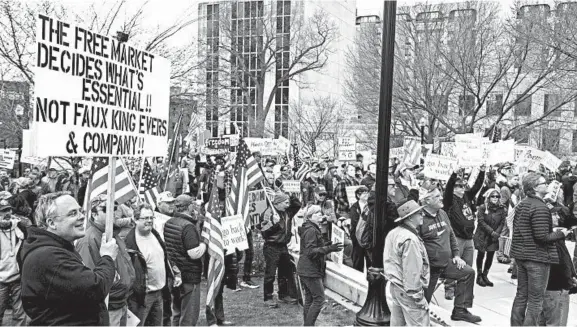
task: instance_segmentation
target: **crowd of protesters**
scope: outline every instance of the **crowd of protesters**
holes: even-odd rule
[[[158,196],[156,208],[135,199],[114,205],[114,238],[108,242],[103,237],[106,219],[106,198],[101,196],[91,200],[86,213],[83,207],[90,172],[87,168],[74,171],[32,168],[24,170],[22,178],[10,178],[7,171],[0,171],[1,289],[1,314],[11,302],[13,325],[39,325],[54,324],[126,326],[130,311],[140,320],[139,325],[197,325],[200,313],[200,282],[207,274],[207,247],[201,238],[206,205],[212,188],[216,186],[223,211],[231,174],[224,156],[206,157],[199,154],[184,154],[178,164],[153,163],[154,174],[166,190]],[[576,224],[577,173],[565,162],[557,172],[527,172],[520,177],[511,164],[480,168],[477,176],[469,176],[471,169],[455,171],[446,182],[424,178],[421,167],[395,161],[387,177],[386,226],[390,232],[386,239],[383,259],[386,278],[389,282],[386,294],[395,325],[429,325],[428,308],[439,286],[443,284],[446,298],[454,301],[452,320],[478,323],[482,319],[469,311],[473,306],[475,287],[491,287],[490,270],[494,260],[510,265],[511,277],[517,281],[518,287],[511,315],[511,325],[567,325],[569,295],[577,291],[574,253],[572,258],[565,244]],[[298,168],[274,158],[266,158],[254,152],[264,179],[256,188],[265,188],[271,203],[258,222],[253,222],[247,235],[249,249],[225,256],[225,276],[212,307],[206,307],[208,325],[233,325],[225,317],[222,289],[259,288],[251,279],[253,275],[254,239],[257,232],[263,240],[264,271],[263,300],[265,307],[275,309],[281,305],[295,305],[302,299],[304,324],[313,326],[325,302],[323,279],[329,252],[344,251],[344,264],[362,273],[372,264],[376,195],[376,163],[365,164],[361,156],[354,162],[339,164],[332,160],[307,160],[308,172],[298,177]],[[344,244],[330,242],[333,223],[346,232]],[[301,193],[285,193],[283,181],[300,180]],[[294,236],[300,237],[298,260],[290,254],[289,248]],[[170,218],[162,226],[155,225],[155,210]],[[561,190],[552,193],[550,186],[557,182]],[[354,200],[346,189],[355,185]],[[244,256],[244,267],[238,264]]]

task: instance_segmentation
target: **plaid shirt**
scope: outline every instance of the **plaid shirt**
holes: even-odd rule
[[[335,192],[335,199],[337,206],[337,212],[345,212],[345,213],[349,211],[349,205],[347,196],[346,191],[346,187],[351,186],[359,185],[359,183],[356,179],[352,179],[350,176],[345,176],[337,185]]]

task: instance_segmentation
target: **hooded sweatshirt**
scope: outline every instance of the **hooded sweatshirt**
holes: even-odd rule
[[[50,232],[33,226],[28,228],[28,236],[22,246],[19,256],[19,264],[21,268],[21,299],[26,314],[31,318],[30,325],[108,325],[108,314],[104,301],[110,291],[115,275],[115,267],[114,262],[110,256],[101,257],[96,263],[93,270],[84,265],[80,256],[75,250],[73,244]]]
[[[444,209],[448,215],[453,230],[456,237],[467,240],[471,240],[473,237],[475,229],[475,209],[474,202],[475,196],[482,187],[485,176],[485,172],[481,171],[478,176],[476,181],[473,187],[465,192],[462,198],[460,198],[453,194],[455,184],[457,180],[457,174],[453,173],[447,183],[443,199]]]
[[[431,267],[442,268],[447,266],[450,260],[456,256],[460,255],[457,241],[446,212],[440,209],[435,216],[431,215],[428,211],[423,210],[424,215],[423,223],[418,229],[420,235],[425,245]]]
[[[324,276],[326,265],[325,256],[330,252],[329,248],[325,246],[320,228],[314,223],[307,220],[303,224],[298,230],[301,239],[300,250],[300,255],[297,266],[297,274],[302,277],[319,278],[325,277]]]

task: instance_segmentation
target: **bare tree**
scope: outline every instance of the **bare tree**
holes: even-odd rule
[[[342,104],[328,96],[326,97],[317,97],[306,103],[293,103],[290,108],[291,115],[289,121],[290,131],[294,138],[299,144],[306,145],[311,149],[316,149],[316,141],[326,138],[330,134],[334,141],[337,136],[346,136],[344,129],[345,122],[344,117],[345,111]]]
[[[221,6],[219,17],[220,43],[208,45],[218,47],[218,58],[214,57],[210,59],[220,61],[218,78],[215,82],[221,91],[219,97],[223,99],[219,108],[225,108],[223,114],[245,107],[254,109],[248,110],[248,124],[241,124],[242,132],[245,136],[262,137],[265,130],[265,120],[274,104],[275,98],[281,96],[280,90],[291,81],[303,82],[302,76],[307,72],[323,70],[331,52],[331,43],[337,36],[337,27],[320,8],[311,16],[305,17],[301,3],[294,6],[284,17],[291,17],[286,19],[278,15],[279,8],[275,11],[272,4],[250,3],[251,16],[245,9],[244,15],[251,18],[247,20],[237,20],[242,14],[237,10],[237,6],[243,6],[245,2],[232,2]],[[289,99],[284,99],[287,106]]]

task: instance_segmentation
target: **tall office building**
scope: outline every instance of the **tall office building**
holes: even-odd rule
[[[291,137],[291,107],[295,105],[308,105],[316,97],[329,96],[338,103],[345,103],[342,90],[345,76],[345,52],[352,46],[355,26],[355,10],[356,4],[355,0],[331,1],[309,0],[300,1],[282,0],[248,0],[244,1],[223,1],[201,2],[197,5],[199,19],[195,22],[198,26],[199,61],[203,69],[201,76],[202,96],[199,102],[199,116],[205,119],[206,127],[215,136],[238,130],[244,136]],[[319,71],[308,71],[288,80],[282,77],[301,68],[292,65],[306,35],[308,24],[321,9],[337,27],[336,36],[331,42],[326,63]],[[270,102],[270,108],[265,118],[262,110],[258,108],[259,98],[265,106]],[[254,122],[265,120],[264,127]]]

